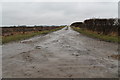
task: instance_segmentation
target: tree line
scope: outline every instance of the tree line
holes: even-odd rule
[[[70,25],[71,26],[75,27],[79,27],[83,29],[92,30],[90,31],[95,31],[99,34],[101,34],[108,35],[113,33],[118,35],[119,37],[120,35],[120,31],[119,33],[120,27],[120,19],[111,18],[109,19],[100,19],[94,18],[96,19],[88,19],[83,22],[75,22]]]

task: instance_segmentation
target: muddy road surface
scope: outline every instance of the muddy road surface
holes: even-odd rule
[[[13,42],[6,44],[2,46],[3,50],[2,59],[3,64],[2,67],[3,72],[2,73],[3,78],[114,78],[118,77],[118,61],[109,57],[110,55],[117,54],[118,45],[114,43],[111,43],[98,40],[87,37],[77,32],[72,30],[70,27],[66,31],[66,27],[58,31],[50,33],[50,34],[38,36],[28,39],[17,42]]]

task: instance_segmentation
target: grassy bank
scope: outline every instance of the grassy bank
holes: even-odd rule
[[[87,36],[99,39],[104,41],[111,42],[120,43],[120,37],[116,36],[112,36],[108,35],[98,34],[95,32],[94,32],[87,30],[82,29],[78,27],[72,27],[72,29],[78,32]]]
[[[64,27],[59,27],[59,28],[48,30],[38,32],[34,32],[22,34],[18,34],[5,37],[2,37],[2,44],[3,44],[13,41],[23,40],[28,38],[42,34],[47,34],[51,32],[59,30],[63,28]]]

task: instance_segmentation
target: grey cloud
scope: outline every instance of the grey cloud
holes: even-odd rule
[[[86,19],[87,18],[99,17],[102,18],[108,18],[117,17],[118,13],[117,14],[118,7],[117,2],[77,2],[79,3],[75,2],[16,2],[18,3],[12,2],[4,3],[3,2],[2,9],[2,14],[3,12],[2,19],[3,25],[19,25],[23,24],[30,25],[54,25],[69,24],[75,21],[82,21]]]

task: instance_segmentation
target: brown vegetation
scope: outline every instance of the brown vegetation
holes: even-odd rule
[[[115,59],[120,60],[120,54],[116,54],[118,55],[111,55],[110,57],[114,58]]]
[[[23,27],[2,27],[2,36],[5,36],[3,37],[7,36],[19,34],[22,34],[34,32],[40,32],[41,31],[54,29],[60,27],[58,26],[50,26],[42,27],[44,26],[31,27],[21,26]]]

